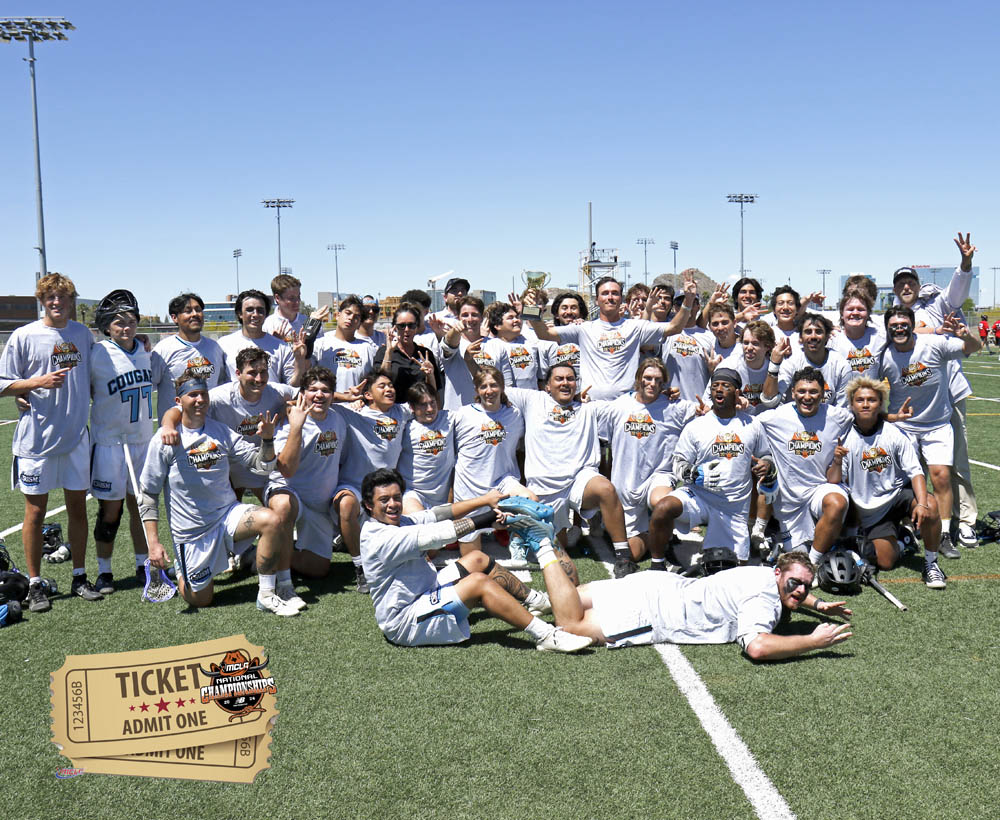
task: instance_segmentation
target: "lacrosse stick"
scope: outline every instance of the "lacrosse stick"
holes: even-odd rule
[[[166,572],[157,567],[151,566],[149,559],[147,558],[144,565],[146,579],[141,598],[145,601],[152,602],[163,602],[168,600],[176,594],[177,588],[170,580]],[[129,448],[128,443],[123,441],[122,443],[125,460],[135,498],[139,499],[141,494]],[[148,556],[149,549],[143,525],[143,545]]]

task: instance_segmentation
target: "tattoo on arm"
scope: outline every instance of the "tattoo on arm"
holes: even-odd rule
[[[474,532],[476,528],[471,519],[466,518],[462,518],[454,521],[457,538]]]
[[[528,589],[522,582],[507,570],[496,564],[489,576],[494,581],[517,600],[523,602],[526,598],[528,594]]]

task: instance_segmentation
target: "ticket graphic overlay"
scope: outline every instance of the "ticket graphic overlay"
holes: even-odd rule
[[[268,662],[260,647],[249,644],[244,634],[210,641],[143,651],[66,657],[66,662],[52,677],[53,741],[72,759],[116,756],[212,745],[266,733],[276,713],[276,686],[266,667]]]
[[[270,732],[236,740],[204,746],[196,746],[124,756],[74,759],[72,765],[88,773],[158,777],[242,783],[250,783],[261,770],[269,768]]]

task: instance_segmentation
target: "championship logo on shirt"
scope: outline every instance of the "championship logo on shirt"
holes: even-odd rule
[[[570,364],[574,366],[578,365],[580,356],[580,351],[578,346],[571,343],[567,343],[556,348],[551,360],[551,366]]]
[[[262,419],[261,413],[256,415],[244,417],[238,424],[236,430],[240,435],[247,436],[251,436],[256,435],[258,425]]]
[[[446,438],[444,434],[439,431],[433,430],[429,430],[422,433],[419,440],[413,444],[414,451],[422,454],[436,456],[444,450],[446,443]]]
[[[314,450],[317,454],[325,457],[335,454],[338,448],[338,438],[335,430],[327,430],[320,433],[316,440]]]
[[[508,357],[512,367],[523,370],[532,364],[533,360],[533,356],[527,348],[521,345],[516,345],[509,349]]]
[[[342,348],[336,351],[335,360],[338,368],[342,367],[351,370],[360,368],[362,364],[361,356],[352,349]]]
[[[602,332],[597,341],[597,346],[602,352],[613,354],[622,350],[625,345],[625,341],[618,329]]]
[[[876,362],[876,359],[867,346],[861,349],[852,349],[847,356],[847,362],[853,373],[860,373],[865,371],[874,366]]]
[[[701,354],[701,348],[695,339],[689,336],[683,334],[675,338],[671,347],[671,352],[681,357],[696,356]]]
[[[483,442],[496,446],[500,444],[507,436],[507,432],[503,426],[498,421],[488,420],[481,425],[481,437]]]
[[[212,468],[220,461],[226,458],[225,454],[219,451],[217,444],[213,441],[206,441],[187,451],[189,465],[201,470],[207,470]]]
[[[493,358],[484,350],[480,349],[473,357],[474,360],[479,367],[491,366],[495,366]]]
[[[861,456],[861,466],[865,471],[881,473],[883,469],[888,469],[892,462],[891,458],[882,447],[874,446],[873,447],[863,450]]]
[[[647,411],[640,411],[631,413],[624,423],[623,428],[625,432],[640,440],[656,433],[656,426]]]
[[[760,399],[763,389],[763,384],[745,384],[742,390],[742,393],[747,400],[750,406],[757,407],[760,403]]]
[[[54,345],[51,360],[52,365],[55,369],[72,368],[82,363],[82,355],[77,348],[72,342],[61,342]]]
[[[185,366],[185,373],[189,378],[204,379],[208,379],[214,374],[215,370],[214,365],[207,359],[199,355],[197,355],[188,360]]]
[[[398,435],[398,422],[393,418],[386,416],[380,416],[376,419],[373,430],[378,436],[386,441],[391,441]]]
[[[745,452],[745,446],[741,441],[737,433],[733,432],[718,433],[711,447],[712,456],[723,457],[730,460],[741,455]]]
[[[819,439],[817,434],[813,432],[802,431],[793,434],[787,445],[789,453],[797,454],[804,458],[820,453],[824,447]]]
[[[909,387],[921,386],[929,379],[931,374],[929,368],[923,364],[918,362],[903,369],[901,376],[901,380],[903,384]]]
[[[565,424],[573,419],[580,408],[572,405],[566,406],[556,404],[550,411],[549,415],[552,420],[561,425]]]

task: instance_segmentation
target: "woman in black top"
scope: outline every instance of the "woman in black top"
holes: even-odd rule
[[[404,302],[395,311],[388,337],[388,344],[380,346],[375,356],[376,365],[389,372],[396,390],[397,403],[405,403],[410,386],[418,382],[425,382],[437,393],[443,386],[443,374],[432,351],[418,344],[414,340],[422,326],[422,314],[418,306]]]

